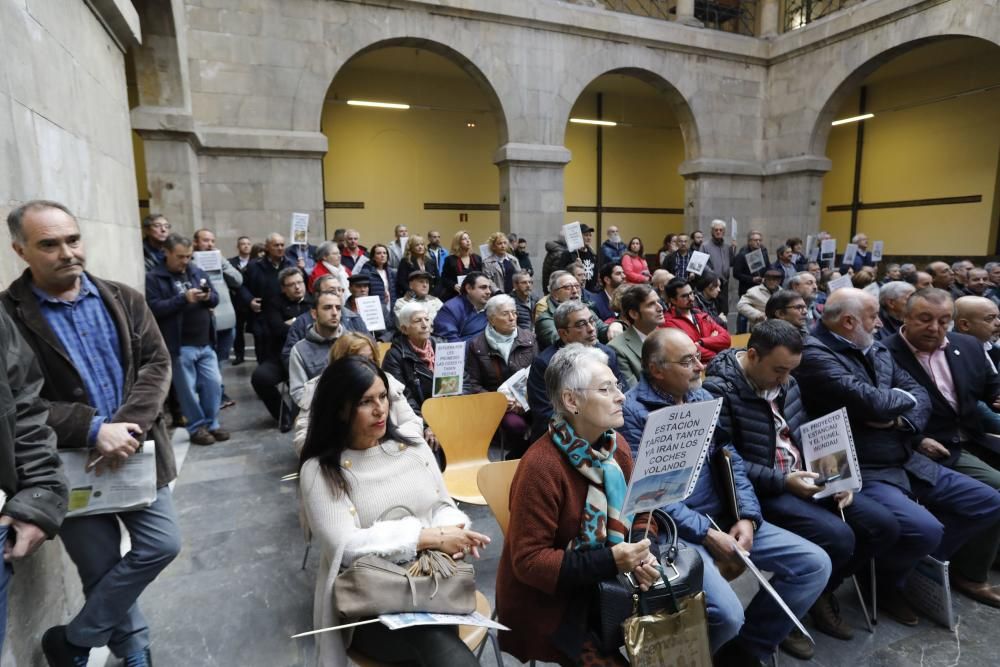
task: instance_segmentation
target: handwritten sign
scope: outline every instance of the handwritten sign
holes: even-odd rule
[[[367,329],[371,332],[385,330],[386,326],[382,304],[380,297],[376,296],[355,297],[359,316],[361,317]]]
[[[637,513],[653,510],[684,499],[693,491],[706,455],[715,428],[722,403],[721,399],[666,407],[650,413],[642,435],[635,464],[622,511],[622,516],[633,516]]]
[[[706,253],[698,251],[692,251],[687,267],[687,273],[700,276],[704,271],[710,258],[710,256]]]
[[[453,343],[438,343],[435,349],[435,362],[432,393],[433,397],[457,395],[462,395],[465,358],[465,341]]]
[[[845,490],[857,491],[861,489],[861,476],[846,407],[801,425],[801,442],[806,471],[818,473],[821,478],[828,479],[823,488],[814,498],[820,499]]]
[[[296,212],[292,214],[291,223],[291,232],[290,236],[293,244],[302,245],[307,245],[307,241],[309,221],[309,213]]]
[[[217,250],[211,251],[197,251],[193,253],[193,260],[197,266],[206,272],[217,272],[222,270],[222,257],[221,252]]]
[[[577,250],[584,248],[585,245],[583,237],[581,224],[578,220],[563,226],[564,237],[567,244],[567,250],[571,252]]]
[[[872,262],[881,262],[883,258],[884,245],[884,241],[878,240],[873,243],[872,252]]]

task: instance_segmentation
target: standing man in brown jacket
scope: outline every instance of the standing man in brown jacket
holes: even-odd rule
[[[46,540],[55,536],[66,512],[68,489],[55,448],[55,434],[46,424],[47,410],[39,395],[43,380],[31,350],[24,342],[10,318],[0,308],[0,484],[2,515],[0,519],[0,542],[3,546],[4,559],[0,564],[0,654],[3,646],[7,616],[7,591],[13,571],[12,563],[30,555]]]
[[[131,667],[151,665],[149,627],[138,606],[138,597],[180,551],[180,537],[168,483],[176,477],[174,454],[161,411],[171,380],[171,362],[160,332],[142,294],[124,285],[86,274],[84,245],[76,219],[64,205],[47,201],[31,201],[13,210],[7,218],[13,249],[30,267],[0,296],[0,300],[35,353],[46,382],[40,396],[49,402],[48,424],[55,430],[59,448],[95,448],[101,465],[116,466],[136,452],[145,440],[155,441],[157,497],[149,507],[131,511],[66,519],[59,534],[81,577],[86,599],[83,609],[66,625],[50,628],[41,640],[50,667],[86,665],[91,648],[105,645]],[[131,551],[121,558],[119,519],[131,537]]]

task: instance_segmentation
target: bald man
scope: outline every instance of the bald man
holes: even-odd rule
[[[795,626],[766,592],[759,591],[745,611],[720,570],[734,575],[744,567],[735,552],[738,544],[758,567],[777,573],[771,583],[797,617],[802,617],[823,591],[831,573],[831,561],[827,554],[814,544],[763,519],[758,500],[745,471],[743,460],[730,443],[719,437],[712,447],[690,497],[663,509],[676,520],[680,537],[700,552],[704,565],[703,585],[706,597],[710,645],[718,664],[757,664],[768,659]],[[651,332],[642,345],[642,378],[626,395],[622,435],[631,445],[635,457],[648,415],[658,409],[679,404],[715,400],[702,386],[701,374],[705,367],[695,343],[680,329],[664,328]],[[716,451],[723,447],[731,454],[740,516],[732,517],[722,499],[727,491],[720,488],[712,471]],[[709,519],[710,515],[718,520],[719,531]]]
[[[983,347],[987,365],[994,373],[1000,371],[1000,349],[995,345],[1000,337],[1000,311],[994,301],[988,298],[975,296],[964,296],[955,301],[955,311],[954,330],[975,337]],[[983,427],[987,433],[1000,434],[1000,416],[981,400],[977,405]],[[1000,462],[1000,457],[985,455],[986,460],[995,465]]]
[[[861,492],[890,510],[898,522],[899,537],[892,549],[876,561],[879,608],[899,622],[911,626],[920,621],[902,593],[908,575],[919,560],[927,554],[945,562],[970,539],[991,528],[1000,516],[1000,496],[995,489],[942,466],[914,449],[929,420],[932,408],[928,391],[896,362],[891,352],[873,337],[878,321],[878,302],[874,296],[851,287],[835,291],[828,300],[821,321],[806,341],[801,365],[795,372],[808,413],[815,418],[846,407],[864,482]]]
[[[951,266],[942,261],[935,261],[927,265],[926,271],[931,277],[933,287],[946,290],[953,293],[957,297],[961,296],[960,287],[956,287],[956,280],[955,273]],[[918,289],[922,289],[921,285],[917,285]]]

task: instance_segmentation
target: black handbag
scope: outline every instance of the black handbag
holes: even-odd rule
[[[658,585],[647,591],[641,591],[628,574],[620,574],[615,578],[599,582],[597,587],[598,603],[598,617],[597,640],[599,649],[606,653],[616,652],[624,643],[623,622],[632,615],[646,615],[665,610],[675,614],[678,609],[677,601],[700,593],[703,587],[703,564],[700,554],[690,546],[679,541],[676,524],[670,516],[661,510],[656,510],[651,514],[658,527],[657,541],[660,548],[660,565],[663,572],[663,586]]]

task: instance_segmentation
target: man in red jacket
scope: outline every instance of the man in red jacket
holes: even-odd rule
[[[664,315],[663,327],[671,327],[680,329],[689,336],[700,352],[703,363],[708,363],[717,353],[730,347],[731,340],[728,331],[717,323],[705,312],[695,309],[695,301],[693,289],[684,278],[677,277],[669,281],[663,290],[669,304]]]

